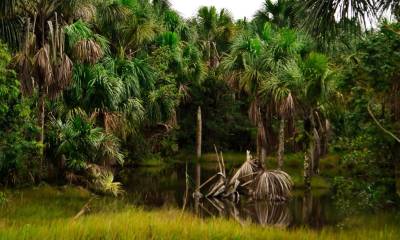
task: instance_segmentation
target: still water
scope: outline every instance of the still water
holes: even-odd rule
[[[321,229],[326,226],[335,226],[341,219],[340,215],[335,207],[333,199],[329,190],[315,190],[305,194],[303,190],[295,189],[291,200],[285,203],[272,203],[268,201],[256,201],[242,196],[237,203],[231,201],[218,199],[202,199],[200,202],[191,197],[195,186],[206,181],[210,177],[216,173],[217,165],[213,163],[191,164],[187,164],[187,170],[188,178],[186,176],[186,163],[176,163],[167,167],[141,167],[121,173],[122,178],[120,179],[123,183],[128,196],[134,203],[142,206],[147,209],[164,208],[184,208],[203,218],[214,217],[223,217],[233,219],[240,223],[249,222],[267,226],[274,226],[288,228],[292,228],[306,226],[313,229]],[[227,172],[231,171],[240,166],[230,166]],[[188,179],[188,185],[186,183],[186,179]]]

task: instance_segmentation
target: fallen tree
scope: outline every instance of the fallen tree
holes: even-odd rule
[[[196,198],[214,198],[231,199],[238,202],[241,195],[246,195],[256,199],[266,199],[272,201],[285,201],[289,199],[291,195],[291,191],[293,184],[290,176],[286,172],[279,170],[266,170],[262,163],[258,159],[251,156],[250,151],[247,151],[246,161],[241,166],[233,175],[231,178],[227,176],[222,152],[218,152],[217,148],[215,147],[219,171],[198,187],[193,195]],[[203,193],[200,191],[206,185],[210,185],[209,190]]]

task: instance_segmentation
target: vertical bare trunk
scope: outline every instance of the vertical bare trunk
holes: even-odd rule
[[[201,108],[199,105],[197,113],[197,120],[196,137],[196,155],[198,159],[201,158],[202,150],[202,117]]]
[[[305,154],[304,165],[304,185],[306,189],[311,189],[311,157],[312,159],[311,155],[314,153],[311,153],[310,149],[307,149]]]
[[[278,169],[281,169],[283,166],[284,158],[285,140],[285,119],[282,117],[280,121],[279,135],[279,139],[278,154],[277,152],[278,157],[277,162],[278,160]]]
[[[261,119],[259,119],[257,125],[257,156],[259,161],[262,167],[263,166],[264,168],[266,155],[267,150],[266,152],[265,129],[263,123]]]
[[[265,168],[266,164],[265,163],[266,159],[266,155],[267,151],[265,146],[263,143],[263,146],[261,148],[261,163],[264,168]]]
[[[304,184],[306,189],[311,189],[311,181],[313,169],[313,165],[315,152],[315,133],[314,135],[315,123],[313,113],[313,111],[311,111],[309,117],[304,121],[308,122],[309,126],[305,127],[305,129],[308,141],[308,148],[306,148],[305,156],[304,161]]]
[[[312,175],[318,175],[319,173],[319,165],[321,154],[321,139],[318,132],[316,128],[314,128],[313,131],[314,134],[313,135],[314,151],[312,157]]]

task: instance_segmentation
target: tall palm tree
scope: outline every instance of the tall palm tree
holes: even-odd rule
[[[267,24],[264,26],[263,37],[266,41],[270,41],[269,47],[264,56],[269,61],[270,68],[268,81],[264,81],[260,89],[260,93],[266,98],[266,101],[270,101],[276,108],[276,112],[279,116],[280,120],[279,131],[278,149],[277,160],[279,169],[283,167],[283,162],[285,143],[285,135],[284,137],[286,120],[294,117],[295,104],[292,91],[288,85],[277,75],[282,67],[297,58],[301,58],[301,53],[307,51],[306,47],[311,45],[311,42],[307,41],[305,36],[293,30],[287,29],[282,29],[278,31],[271,31],[271,25]]]
[[[294,118],[296,107],[296,99],[293,92],[292,93],[292,88],[300,86],[294,86],[289,82],[284,79],[280,78],[279,73],[280,69],[285,65],[279,65],[273,70],[275,71],[271,76],[268,81],[263,82],[260,92],[265,96],[272,99],[276,108],[280,118],[279,133],[279,137],[277,157],[278,169],[282,169],[284,161],[285,141],[285,127],[287,119]]]
[[[13,47],[18,50],[15,62],[21,83],[22,92],[27,95],[31,95],[34,91],[34,89],[38,89],[39,100],[38,104],[39,112],[38,118],[41,129],[41,133],[39,137],[39,142],[44,143],[45,113],[45,101],[48,97],[53,98],[59,95],[64,88],[69,85],[72,73],[72,62],[69,57],[65,52],[64,39],[64,25],[75,17],[75,13],[80,12],[82,4],[87,4],[87,1],[71,1],[49,0],[28,1],[26,0],[7,0],[1,2],[0,9],[0,36]]]
[[[271,125],[271,121],[267,121],[264,117],[268,111],[272,113],[275,105],[281,118],[278,165],[281,167],[283,163],[284,137],[283,133],[285,125],[285,117],[292,116],[293,104],[290,92],[283,89],[277,90],[269,87],[274,82],[274,74],[281,65],[285,65],[289,61],[298,58],[307,45],[304,40],[301,34],[293,30],[285,29],[277,31],[273,29],[271,24],[266,23],[260,37],[254,35],[250,33],[245,33],[234,40],[230,54],[225,57],[222,65],[222,69],[227,75],[227,79],[236,89],[245,91],[252,100],[249,112],[250,118],[257,127],[258,131],[258,139],[257,143],[259,156],[263,159],[261,152],[265,151],[266,139],[266,126]]]
[[[231,41],[234,34],[234,26],[233,19],[229,12],[225,9],[223,9],[218,13],[215,7],[202,7],[198,10],[198,14],[195,20],[199,36],[198,40],[202,51],[204,59],[207,63],[210,68],[216,68],[219,64],[221,56],[221,51],[227,50],[227,44]]]
[[[249,117],[251,121],[257,128],[257,139],[256,143],[257,147],[257,154],[262,163],[264,161],[266,150],[266,140],[264,120],[264,107],[259,94],[260,87],[263,81],[266,81],[268,77],[267,73],[268,65],[261,53],[262,49],[261,40],[257,37],[255,37],[248,33],[244,33],[236,38],[233,43],[229,54],[222,60],[221,68],[224,73],[229,85],[230,85],[238,91],[243,91],[247,94],[251,101],[249,109]]]
[[[319,155],[320,138],[318,130],[318,123],[322,113],[323,106],[329,102],[336,95],[335,86],[336,73],[334,72],[329,63],[328,58],[324,55],[312,52],[304,59],[299,58],[290,62],[286,65],[281,67],[278,73],[281,84],[286,87],[280,87],[276,84],[271,84],[276,86],[275,91],[282,91],[284,88],[286,92],[290,93],[292,100],[298,107],[301,112],[304,124],[304,129],[307,141],[307,148],[304,161],[304,181],[306,188],[311,188],[311,178],[318,163]]]

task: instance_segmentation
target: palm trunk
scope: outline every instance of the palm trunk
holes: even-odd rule
[[[45,123],[45,95],[43,91],[41,89],[39,92],[40,96],[39,97],[39,111],[38,124],[40,127],[39,143],[41,144],[40,155],[40,169],[43,169],[44,159],[44,143]]]
[[[315,127],[313,130],[313,133],[314,153],[312,156],[312,175],[318,175],[319,173],[319,165],[321,154],[321,140],[318,132]]]
[[[278,158],[278,169],[281,169],[283,166],[284,158],[285,140],[285,120],[282,116],[280,123],[279,134],[279,139],[278,154],[277,152]]]
[[[257,155],[260,163],[263,168],[265,165],[266,154],[265,133],[265,129],[263,125],[262,120],[260,119],[257,124],[257,143],[256,141],[257,147]]]
[[[202,117],[201,108],[199,105],[197,113],[197,120],[196,137],[196,155],[199,160],[201,158],[202,150]]]
[[[314,135],[315,123],[313,115],[313,111],[311,110],[309,117],[304,121],[310,126],[305,126],[305,129],[308,141],[308,148],[306,148],[305,156],[304,161],[304,185],[306,189],[311,189],[311,180],[312,176],[314,159],[315,155],[315,139]]]

